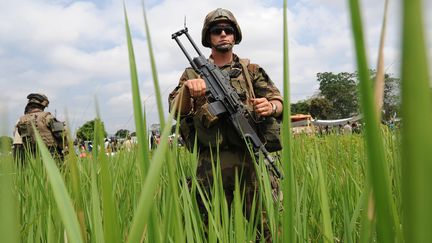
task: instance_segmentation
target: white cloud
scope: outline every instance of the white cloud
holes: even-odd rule
[[[57,112],[60,118],[66,119],[66,108],[69,115],[70,125],[73,129],[96,116],[95,97],[98,101],[101,115],[109,132],[113,133],[123,127],[134,131],[133,125],[128,54],[125,35],[122,1],[19,0],[15,1],[1,1],[0,6],[0,80],[0,87],[7,90],[0,101],[8,107],[10,125],[21,114],[26,102],[26,94],[33,92],[45,92],[52,101],[48,110]],[[205,14],[220,6],[231,9],[242,27],[243,41],[234,50],[239,55],[261,65],[277,85],[282,89],[282,11],[280,1],[270,0],[228,0],[214,1],[170,0],[147,2],[147,14],[165,112],[168,112],[167,95],[177,84],[179,76],[188,63],[176,44],[171,38],[172,33],[182,28],[185,15],[189,30],[196,43],[201,46],[200,34]],[[305,99],[315,93],[317,88],[316,73],[328,71],[353,71],[356,67],[346,0],[296,0],[289,5],[289,25],[291,100]],[[149,122],[157,122],[157,112],[140,0],[128,0],[126,5],[133,38],[142,98],[145,102]],[[382,17],[383,6],[371,0],[362,1],[365,33],[370,65],[375,66]],[[386,43],[386,64],[391,73],[398,73],[400,62],[400,4],[392,1],[389,11],[389,25]],[[426,18],[429,50],[432,46],[432,17],[425,14]],[[432,10],[431,1],[427,1],[425,9]],[[203,54],[208,55],[210,50],[202,47]]]

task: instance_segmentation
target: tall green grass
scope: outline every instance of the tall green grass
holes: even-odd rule
[[[14,187],[14,178],[16,174],[14,163],[10,149],[11,144],[4,138],[0,140],[0,208],[0,234],[3,240],[7,242],[19,242],[20,237],[19,234],[20,230],[19,226],[20,224],[19,220],[18,207],[18,194]]]
[[[125,25],[128,47],[129,58],[131,78],[132,92],[134,112],[135,121],[138,140],[138,149],[139,157],[138,157],[142,164],[141,169],[142,178],[146,177],[150,172],[147,171],[150,165],[150,158],[147,141],[147,136],[148,136],[145,125],[145,117],[143,114],[139,90],[138,81],[138,77],[132,40],[127,16],[126,7],[124,7]],[[154,229],[158,224],[155,212],[152,212],[149,222],[149,228],[151,229],[149,235],[149,239],[153,241],[160,241],[161,235],[158,233],[154,233]],[[140,220],[134,219],[133,227],[131,229],[132,239],[137,241],[141,239],[139,234],[143,235],[142,231],[136,225],[142,224]],[[147,206],[142,203],[137,206],[145,207]],[[151,207],[147,207],[147,210],[151,210]],[[145,209],[142,213],[142,214],[146,213]],[[147,221],[147,217],[143,220]],[[149,48],[152,46],[149,44]]]
[[[36,133],[37,144],[39,148],[40,154],[42,159],[41,160],[46,171],[46,174],[53,192],[52,196],[56,203],[56,205],[69,240],[78,243],[83,241],[76,213],[74,209],[72,201],[70,195],[67,190],[65,183],[62,177],[55,161],[51,156],[42,139],[38,133]],[[33,129],[36,130],[35,126],[33,124]]]
[[[350,4],[352,27],[356,53],[356,57],[360,83],[360,94],[361,108],[365,125],[365,141],[367,145],[368,167],[368,173],[367,178],[371,181],[373,200],[377,203],[370,203],[368,207],[376,207],[377,219],[377,233],[379,241],[384,242],[394,242],[395,238],[401,237],[399,222],[395,213],[394,208],[395,208],[390,187],[390,181],[388,173],[388,166],[384,152],[385,151],[380,129],[380,124],[373,99],[372,81],[368,69],[367,55],[365,49],[361,13],[358,0],[349,0]]]
[[[173,114],[165,121],[161,142],[156,150],[149,151],[147,143],[146,117],[141,103],[134,49],[126,11],[124,7],[126,36],[129,56],[134,113],[138,144],[132,151],[119,150],[114,156],[107,156],[102,149],[101,123],[97,121],[93,153],[84,159],[71,154],[67,155],[63,165],[58,167],[38,136],[39,152],[33,157],[28,155],[23,166],[18,166],[10,154],[10,146],[2,141],[0,153],[0,234],[6,242],[65,242],[208,242],[253,242],[263,229],[262,219],[268,223],[274,242],[432,242],[432,233],[428,228],[432,214],[432,197],[427,187],[430,183],[432,130],[424,121],[430,121],[432,114],[425,43],[422,24],[421,1],[405,1],[404,7],[402,80],[403,108],[403,123],[402,132],[385,129],[379,125],[373,97],[372,82],[368,70],[360,9],[357,0],[350,0],[350,9],[359,73],[362,111],[366,124],[364,134],[291,137],[289,119],[289,90],[287,6],[284,0],[284,81],[283,148],[281,161],[285,179],[280,182],[284,197],[282,208],[273,199],[267,171],[262,159],[257,161],[256,168],[260,188],[252,207],[266,210],[266,216],[256,215],[254,209],[250,219],[246,218],[243,210],[244,192],[236,183],[232,208],[228,208],[221,182],[221,172],[217,162],[213,174],[216,182],[209,193],[201,187],[196,176],[197,150],[191,153],[184,148],[168,141]],[[197,199],[202,200],[208,214],[208,229],[204,226]],[[149,44],[152,73],[157,74],[151,44]],[[144,8],[145,30],[150,41],[150,33]],[[159,85],[156,75],[152,75],[157,94]],[[163,119],[163,110],[159,109],[161,123]],[[160,95],[156,101],[161,104]],[[213,157],[218,160],[217,152]]]
[[[432,168],[432,128],[428,125],[432,119],[431,89],[429,65],[428,64],[426,42],[424,30],[423,7],[423,1],[417,0],[410,1],[403,0],[403,18],[402,61],[401,67],[402,77],[402,116],[403,122],[402,167],[402,177],[403,179],[402,190],[404,209],[404,237],[407,242],[432,242],[432,232],[428,226],[432,224],[432,195],[428,187],[432,182],[432,178],[429,173]]]
[[[240,207],[243,193],[237,190],[232,214],[226,214],[229,210],[224,202],[224,194],[219,186],[214,188],[211,201],[195,178],[196,158],[184,148],[171,147],[165,140],[153,154],[148,176],[143,181],[138,166],[137,147],[132,152],[120,151],[114,156],[107,157],[108,174],[112,177],[111,184],[113,200],[116,208],[115,218],[119,223],[120,241],[136,241],[155,242],[153,237],[158,237],[157,242],[175,241],[200,242],[214,241],[235,242],[239,239],[254,240],[261,223],[256,220],[246,220]],[[325,137],[298,137],[292,140],[293,181],[298,189],[294,193],[294,220],[294,241],[301,241],[326,242],[329,236],[331,230],[335,241],[348,242],[348,237],[354,242],[359,242],[361,226],[361,211],[363,207],[364,196],[366,165],[367,160],[362,135],[343,136],[330,135]],[[18,170],[14,182],[19,200],[20,233],[21,239],[36,241],[50,237],[53,241],[62,241],[65,227],[62,222],[53,193],[45,169],[41,167],[44,162],[39,158],[29,159],[28,165]],[[94,157],[81,158],[77,160],[87,237],[88,242],[109,241],[115,238],[106,239],[103,215],[106,209],[103,205],[103,186],[101,157]],[[392,191],[397,192],[400,184],[400,159],[399,133],[389,132],[384,135],[386,140],[385,149],[388,160],[392,182]],[[273,222],[272,228],[275,240],[282,242],[275,231],[278,222],[281,218],[277,209],[272,210],[270,188],[267,180],[261,180],[260,185],[261,191],[256,200],[256,206],[261,199],[268,214],[268,220]],[[178,164],[173,169],[178,176],[177,187],[182,224],[178,226],[173,212],[168,166],[174,166],[166,161],[167,156]],[[208,208],[211,229],[206,235],[195,197],[203,198]],[[71,182],[69,178],[70,171],[64,170],[60,172],[71,195]],[[327,197],[328,216],[323,217],[323,197]],[[261,164],[256,168],[262,176],[266,177],[265,165]],[[175,228],[180,228],[184,234],[181,239],[176,238]],[[150,222],[153,212],[156,216],[157,227],[152,227]],[[396,205],[400,213],[401,197],[395,194]],[[76,228],[79,233],[79,224],[76,220]],[[72,207],[72,216],[77,218]],[[215,174],[220,173],[216,166]],[[251,218],[258,219],[257,214]]]
[[[281,132],[283,148],[282,153],[281,163],[285,177],[285,179],[281,182],[282,186],[281,190],[284,198],[283,205],[284,210],[282,214],[282,242],[294,242],[295,238],[294,215],[294,193],[295,187],[294,180],[292,155],[290,117],[290,104],[289,73],[289,61],[288,38],[287,0],[283,0],[283,71],[283,107],[282,128]]]

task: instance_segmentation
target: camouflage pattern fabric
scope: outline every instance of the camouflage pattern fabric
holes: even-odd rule
[[[30,112],[21,117],[17,123],[15,130],[14,139],[14,144],[15,150],[17,154],[24,154],[23,151],[18,150],[28,150],[28,152],[35,154],[36,150],[36,139],[32,124],[32,122],[40,135],[43,141],[52,155],[61,159],[62,159],[63,140],[62,135],[63,130],[59,131],[58,123],[55,117],[51,113],[42,111],[38,111],[34,112]],[[52,126],[56,123],[55,127]]]
[[[36,112],[33,112],[25,115],[20,118],[17,125],[18,131],[22,138],[24,143],[28,142],[28,143],[35,144],[35,135],[32,128],[31,123],[33,123],[41,136],[42,139],[47,146],[48,147],[56,146],[56,142],[52,133],[49,127],[50,122],[55,118],[48,112],[40,111]]]
[[[220,149],[217,157],[217,149],[207,148],[200,150],[197,174],[199,184],[210,197],[214,180],[213,175],[213,169],[218,168],[215,161],[219,161],[222,182],[228,206],[229,208],[234,199],[235,181],[236,172],[238,175],[241,191],[244,191],[246,211],[245,214],[249,218],[251,211],[251,207],[253,199],[258,190],[258,184],[255,169],[251,158],[248,152],[242,150],[238,151],[234,147],[230,149]],[[205,225],[208,225],[208,218],[206,209],[199,195],[197,195],[198,206],[199,206]]]
[[[215,147],[216,145],[225,146],[229,146],[233,144],[238,146],[244,143],[243,139],[239,137],[234,129],[229,125],[227,121],[216,121],[210,117],[206,108],[207,101],[205,97],[200,97],[195,99],[191,98],[192,109],[189,116],[193,118],[195,127],[200,145],[206,147],[210,146]],[[270,100],[276,100],[283,101],[279,91],[263,69],[258,64],[249,64],[247,67],[253,88],[253,92],[256,98],[260,98],[264,97]],[[244,72],[238,56],[234,54],[233,62],[220,68],[230,74],[231,78],[230,82],[244,103],[250,111],[254,110],[250,102],[251,94],[249,86],[246,80]],[[169,95],[169,105],[171,110],[173,101],[178,94],[180,89],[187,80],[199,77],[192,68],[187,68],[182,75],[178,85]],[[194,136],[182,133],[184,139],[188,137],[193,140]],[[210,62],[212,60],[210,56]]]
[[[261,221],[264,227],[263,232],[258,232],[257,241],[272,242],[272,238],[269,225],[267,219],[267,214],[264,207],[260,208],[258,200],[259,196],[259,185],[254,163],[249,152],[237,147],[219,149],[219,153],[217,157],[218,148],[205,148],[200,150],[197,174],[198,182],[207,195],[211,198],[214,179],[212,170],[217,168],[216,161],[219,162],[222,184],[228,208],[230,208],[234,200],[234,194],[236,179],[236,172],[239,179],[240,190],[244,198],[244,214],[249,221],[251,216],[255,215],[255,221]],[[275,202],[279,201],[279,210],[282,210],[282,193],[279,189],[279,184],[277,179],[270,173],[270,181],[272,188],[272,195]],[[197,198],[198,206],[204,222],[204,225],[208,226],[208,215],[207,210],[199,194],[197,194]],[[255,199],[255,208],[252,207]]]
[[[280,92],[266,73],[259,65],[255,64],[248,64],[248,70],[253,86],[253,90],[257,98],[265,97],[269,100],[278,100],[281,102],[283,102]],[[246,100],[250,98],[248,93],[249,88],[240,63],[240,59],[237,55],[233,54],[233,62],[222,67],[219,67],[220,69],[229,72],[227,73],[234,72],[239,69],[241,73],[237,78],[231,78],[230,82],[237,92],[239,96],[243,98],[245,104],[248,104]],[[192,68],[186,68],[181,77],[180,78],[178,86],[169,94],[169,99],[170,111],[172,106],[172,102],[178,94],[180,89],[187,80],[197,78],[199,77]],[[193,110],[192,111],[193,113],[197,111],[206,101],[206,97],[201,97],[197,99],[192,99]],[[212,58],[210,57],[209,61],[212,62]]]
[[[180,126],[182,135],[185,140],[189,139],[193,142],[195,135],[190,136],[192,132],[196,133],[198,142],[199,156],[199,162],[197,172],[197,176],[200,183],[206,191],[210,192],[213,183],[212,164],[211,154],[216,155],[217,147],[219,150],[219,155],[222,180],[226,198],[229,206],[233,199],[233,193],[235,185],[235,174],[238,170],[241,188],[245,190],[245,204],[246,210],[245,214],[249,216],[254,196],[258,191],[258,183],[255,170],[254,163],[245,145],[243,138],[237,135],[237,133],[227,120],[210,117],[206,108],[207,102],[206,97],[200,97],[198,98],[191,98],[192,109],[188,115],[181,116],[180,120],[181,125],[186,119],[194,126],[185,133],[184,129]],[[269,100],[278,100],[282,102],[282,98],[279,91],[264,70],[258,64],[251,64],[247,65],[247,70],[243,70],[240,59],[237,55],[233,54],[233,62],[219,68],[229,73],[231,78],[230,82],[248,109],[252,111],[253,107],[251,103],[252,94],[257,98],[265,97]],[[190,79],[194,79],[199,77],[192,68],[186,68],[181,77],[178,86],[170,93],[169,98],[170,111],[172,108],[173,102],[178,95],[185,82]],[[272,176],[271,182],[274,192],[275,199],[278,198],[279,189],[277,180]],[[201,212],[204,216],[204,220],[207,220],[205,207],[200,201],[198,196],[198,202]],[[253,93],[251,91],[245,76],[246,71],[249,73],[253,87]],[[213,62],[210,56],[210,62]]]

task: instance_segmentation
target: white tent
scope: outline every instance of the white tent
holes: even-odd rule
[[[355,122],[361,120],[361,115],[359,115],[352,117],[348,118],[332,120],[312,120],[311,124],[312,123],[315,126],[334,126],[343,125],[347,123],[349,121],[350,123]]]

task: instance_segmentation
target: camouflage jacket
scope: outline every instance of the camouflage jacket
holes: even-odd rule
[[[250,99],[255,97],[260,98],[264,97],[270,100],[278,100],[283,102],[280,92],[266,73],[259,65],[250,63],[248,59],[240,59],[237,55],[233,54],[233,61],[219,68],[229,73],[231,78],[230,83],[249,110],[253,111]],[[244,145],[243,139],[239,137],[234,129],[224,120],[218,120],[215,122],[209,121],[208,114],[206,107],[207,101],[206,97],[195,98],[191,98],[192,109],[189,114],[181,117],[181,121],[188,118],[193,118],[193,124],[197,135],[198,141],[201,146],[208,146],[213,147],[219,144],[222,148],[231,146],[240,147]],[[181,88],[187,80],[199,77],[193,69],[189,67],[183,73],[176,88],[169,94],[169,105],[171,110],[173,101],[179,93]],[[185,126],[181,126],[181,132],[184,139],[188,139],[189,134]],[[249,75],[253,89],[251,89],[247,81]],[[211,56],[208,61],[213,62]]]
[[[62,134],[64,130],[63,126],[59,127],[59,123],[55,117],[51,113],[42,111],[37,111],[35,112],[31,112],[21,117],[18,121],[14,131],[14,144],[21,144],[26,143],[35,144],[35,135],[32,128],[31,123],[33,122],[41,137],[47,147],[63,147],[62,142]]]

